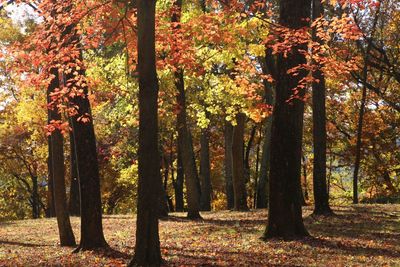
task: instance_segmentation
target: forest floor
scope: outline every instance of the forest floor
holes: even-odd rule
[[[266,242],[259,239],[265,229],[267,212],[263,210],[246,212],[233,212],[227,211],[202,213],[204,220],[195,222],[186,220],[183,213],[173,213],[170,218],[160,221],[161,250],[166,266],[400,266],[400,205],[355,205],[334,207],[336,215],[332,217],[311,217],[312,207],[305,207],[303,213],[306,226],[312,237],[302,240],[286,242],[279,240],[270,240]],[[104,221],[105,235],[112,250],[72,254],[72,248],[59,248],[58,243],[56,219],[47,219],[0,222],[0,266],[123,266],[129,261],[134,249],[135,222],[133,216],[121,216],[105,216]],[[74,232],[79,238],[79,218],[72,218]]]

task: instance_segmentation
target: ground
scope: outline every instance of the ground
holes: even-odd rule
[[[170,218],[160,222],[160,233],[162,254],[165,261],[165,266],[400,266],[400,205],[355,205],[351,206],[333,207],[336,215],[332,217],[314,217],[310,215],[312,211],[311,207],[305,207],[303,212],[305,223],[312,237],[302,240],[286,242],[279,240],[272,240],[265,242],[259,239],[265,229],[267,212],[263,210],[246,212],[233,212],[229,211],[202,213],[204,220],[192,222],[185,219],[183,213],[173,213]],[[112,250],[72,254],[72,248],[59,248],[58,242],[56,219],[45,219],[4,222],[0,222],[0,266],[123,266],[129,261],[134,249],[134,230],[135,222],[133,216],[104,216],[104,232]],[[77,239],[79,236],[79,218],[71,218]]]

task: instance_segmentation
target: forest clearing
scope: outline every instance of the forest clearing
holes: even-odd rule
[[[194,221],[187,220],[182,213],[172,213],[169,218],[160,221],[160,231],[161,249],[164,256],[164,266],[400,266],[400,205],[357,205],[353,206],[332,207],[337,215],[333,217],[311,217],[312,207],[304,207],[305,223],[313,237],[287,242],[276,240],[266,242],[260,241],[266,221],[266,210],[243,212],[226,211],[202,213],[204,220]],[[29,220],[1,223],[0,234],[0,266],[8,266],[12,260],[14,266],[126,266],[134,249],[134,220],[131,216],[112,215],[104,217],[104,231],[111,249],[77,254],[71,254],[71,248],[59,248],[56,221],[52,219]],[[79,218],[72,218],[72,223],[75,233],[79,232]]]
[[[400,0],[11,0],[0,0],[0,266],[7,266],[295,266],[400,266]]]

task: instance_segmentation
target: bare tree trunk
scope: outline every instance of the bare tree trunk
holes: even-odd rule
[[[200,158],[200,170],[201,190],[200,209],[203,211],[211,211],[211,197],[212,189],[211,182],[210,163],[209,140],[209,134],[208,129],[202,129],[200,140],[201,145]]]
[[[71,181],[70,188],[69,209],[70,215],[75,216],[80,216],[80,192],[78,175],[77,170],[77,165],[75,154],[76,156],[75,147],[75,143],[73,133],[74,132],[70,132],[69,138],[70,136],[70,177]]]
[[[268,183],[269,173],[270,165],[269,167],[270,155],[271,139],[271,135],[272,115],[267,118],[264,134],[264,138],[262,150],[260,170],[260,174],[257,189],[257,193],[256,208],[259,209],[267,208],[268,204]]]
[[[264,129],[264,133],[262,151],[261,159],[260,172],[257,188],[257,192],[256,207],[258,209],[267,208],[268,205],[269,183],[270,158],[271,142],[272,116],[271,114],[266,120]],[[274,59],[271,55],[270,49],[266,48],[266,57],[261,59],[261,64],[264,75],[270,75],[275,76],[276,69],[275,65],[276,63]],[[271,106],[275,105],[274,104],[274,87],[268,80],[264,79],[263,82],[264,86],[265,98],[265,103]]]
[[[234,200],[234,209],[240,211],[248,211],[247,201],[246,182],[244,160],[244,141],[245,119],[245,114],[239,113],[236,117],[237,124],[234,128],[233,135],[232,156],[233,160],[233,178]]]
[[[138,0],[137,6],[138,48],[139,93],[139,176],[136,237],[135,254],[129,266],[160,266],[162,262],[160,248],[158,219],[159,211],[159,198],[162,185],[160,170],[160,161],[158,143],[158,82],[156,70],[155,35],[155,20],[156,0]]]
[[[177,146],[177,172],[176,179],[174,183],[175,197],[175,208],[177,212],[183,212],[184,210],[184,196],[183,194],[184,176],[181,150],[179,144]]]
[[[313,131],[313,146],[314,150],[313,171],[314,213],[317,215],[329,215],[333,213],[329,205],[329,197],[327,189],[326,170],[326,142],[327,138],[326,127],[326,116],[325,93],[326,95],[325,78],[322,69],[323,66],[316,62],[313,64],[317,64],[317,68],[312,74],[314,80],[312,84]],[[320,0],[312,0],[312,19],[314,20],[324,15],[323,5]],[[317,35],[316,29],[314,27],[312,35],[313,41],[317,42],[323,46],[323,42]]]
[[[233,127],[231,123],[226,121],[225,124],[224,134],[225,144],[225,149],[224,147],[225,155],[224,159],[225,171],[225,188],[227,199],[227,209],[230,210],[234,208],[234,201],[233,178],[233,157],[232,153],[233,139]]]
[[[51,154],[52,154],[50,142],[51,142],[51,138],[49,135],[48,140],[48,157],[47,161],[48,171],[48,183],[47,188],[48,186],[47,193],[47,208],[46,217],[51,218],[51,217],[55,217],[55,213],[54,196],[54,186],[52,170],[52,165]],[[50,123],[50,117],[47,122]]]
[[[31,203],[32,209],[32,218],[35,219],[36,219],[40,217],[39,203],[38,184],[38,177],[35,175],[31,175],[32,185]]]
[[[260,154],[261,149],[262,131],[262,125],[259,130],[259,138],[257,144],[256,157],[255,176],[254,186],[253,201],[253,208],[256,209],[257,205],[257,200],[258,182],[259,172]]]

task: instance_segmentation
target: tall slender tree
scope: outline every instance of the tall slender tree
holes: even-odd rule
[[[233,178],[233,160],[232,156],[233,134],[233,127],[231,123],[227,121],[225,121],[224,134],[224,153],[225,151],[224,157],[225,179],[225,189],[227,200],[227,209],[231,210],[234,206],[234,201]]]
[[[175,210],[178,212],[183,212],[184,210],[184,196],[183,192],[184,180],[184,176],[182,160],[182,153],[179,144],[177,144],[177,171],[176,178],[174,182],[175,200]]]
[[[60,130],[56,128],[50,135],[49,144],[49,158],[51,161],[51,171],[48,172],[52,174],[55,210],[57,219],[60,241],[60,246],[75,246],[76,244],[70,221],[68,210],[66,193],[65,180],[64,150],[64,142],[63,136]],[[50,73],[54,76],[49,85],[47,91],[47,100],[49,105],[48,114],[49,122],[61,120],[61,115],[57,107],[52,103],[51,94],[55,92],[56,89],[60,87],[58,69],[53,67]]]
[[[200,140],[201,147],[200,154],[200,172],[201,190],[200,209],[203,211],[211,211],[211,196],[212,192],[211,179],[211,175],[210,171],[211,169],[210,165],[209,132],[209,128],[205,128],[207,129],[202,129]]]
[[[196,164],[194,151],[193,147],[192,136],[187,123],[186,98],[185,91],[184,76],[184,72],[182,69],[178,69],[174,72],[175,84],[178,91],[177,94],[177,103],[179,107],[179,111],[177,115],[178,138],[181,154],[182,165],[185,176],[185,183],[187,192],[186,197],[187,197],[188,213],[187,217],[191,219],[197,219],[201,218],[200,212],[200,201],[201,193],[199,177]],[[182,0],[176,0],[174,3],[174,9],[171,21],[175,23],[172,30],[177,31],[181,28],[179,24],[181,15],[182,4]]]
[[[371,56],[370,53],[373,45],[372,41],[367,39],[365,48],[362,43],[358,41],[358,45],[363,53],[364,65],[362,69],[361,79],[362,87],[362,94],[360,106],[359,110],[357,126],[356,145],[356,153],[354,166],[353,177],[353,204],[358,204],[358,189],[359,171],[361,163],[362,153],[362,142],[364,118],[366,105],[367,101],[368,67],[369,60]],[[379,5],[374,15],[374,19],[372,25],[368,38],[372,38],[375,34],[379,17],[380,11],[380,1]]]
[[[326,109],[325,98],[326,91],[324,74],[322,70],[323,66],[319,63],[314,61],[313,63],[316,64],[316,69],[312,73],[314,80],[312,84],[312,91],[313,137],[313,148],[314,152],[313,169],[313,181],[314,203],[314,214],[319,215],[328,215],[333,213],[329,205],[329,197],[327,189],[326,170],[326,143],[327,139],[326,122]],[[324,15],[323,5],[321,0],[312,0],[312,19],[315,20]],[[325,43],[317,35],[316,29],[313,27],[312,34],[312,38],[314,42],[318,42],[321,46]]]
[[[247,201],[246,182],[244,160],[244,139],[245,121],[246,117],[244,113],[239,113],[236,117],[236,124],[233,131],[232,153],[233,165],[233,178],[234,200],[234,209],[240,211],[244,211],[248,210]]]
[[[162,261],[160,249],[158,215],[159,217],[159,198],[162,185],[160,170],[160,162],[158,140],[158,92],[159,88],[156,70],[155,35],[155,22],[156,0],[137,0],[138,54],[139,90],[139,147],[138,154],[139,158],[138,165],[139,178],[137,212],[135,254],[129,266],[160,266]]]

